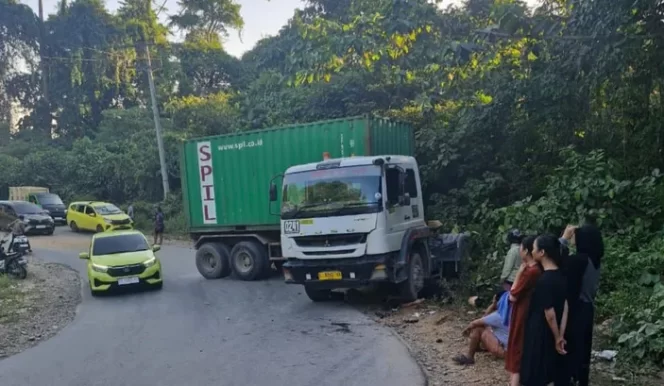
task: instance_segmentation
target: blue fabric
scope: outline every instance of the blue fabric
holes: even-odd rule
[[[502,346],[506,349],[508,341],[509,333],[509,328],[504,325],[503,324],[502,316],[496,311],[482,318],[486,324],[490,327],[494,335]]]
[[[507,291],[503,293],[497,303],[497,313],[501,316],[502,320],[504,326],[509,326],[509,320],[511,312],[511,304],[509,298],[510,293]]]

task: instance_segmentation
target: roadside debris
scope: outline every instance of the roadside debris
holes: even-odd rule
[[[612,361],[614,360],[618,353],[617,351],[613,350],[604,350],[600,352],[596,351],[593,351],[593,356],[599,358],[603,359],[607,361]]]
[[[406,303],[401,306],[401,308],[407,308],[415,306],[420,304],[423,303],[425,299],[421,298],[422,299],[418,299],[412,302]]]

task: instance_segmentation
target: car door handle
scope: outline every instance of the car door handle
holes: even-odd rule
[[[404,220],[409,220],[411,217],[407,215],[404,217]]]

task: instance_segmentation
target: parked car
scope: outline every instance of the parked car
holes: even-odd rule
[[[42,207],[44,209],[50,214],[56,224],[66,224],[66,207],[61,198],[57,194],[46,192],[38,192],[36,193],[30,193],[27,198],[28,201]]]
[[[0,211],[1,211],[11,218],[17,218],[24,222],[26,234],[40,234],[53,235],[55,228],[55,224],[51,216],[42,208],[35,204],[24,201],[0,201]]]
[[[79,253],[79,257],[87,261],[87,274],[92,295],[96,295],[102,292],[120,288],[130,288],[143,285],[156,289],[162,289],[163,281],[161,270],[161,264],[154,253],[160,249],[159,245],[150,246],[146,238],[140,231],[131,230],[127,231],[100,233],[93,236],[88,252]]]
[[[85,202],[74,202],[70,204],[67,211],[66,220],[73,232],[77,232],[82,230],[99,232],[119,230],[126,230],[133,229],[133,222],[129,216],[116,206],[110,203],[91,201]]]

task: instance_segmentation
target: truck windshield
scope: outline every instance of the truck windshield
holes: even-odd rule
[[[36,195],[40,203],[46,205],[63,205],[63,203],[59,196],[55,194],[50,193],[47,193],[43,194],[38,194]]]
[[[381,167],[372,165],[370,166],[355,166],[311,171],[288,174],[284,177],[283,187],[281,217],[285,219],[308,217],[321,217],[379,212],[382,208],[381,183]]]

